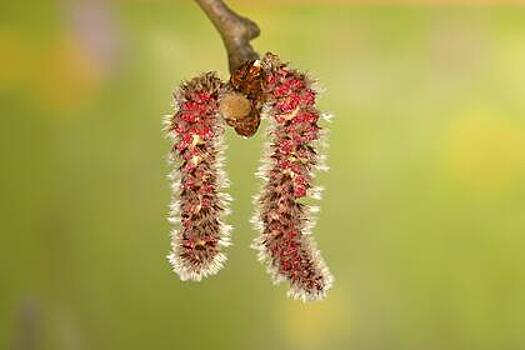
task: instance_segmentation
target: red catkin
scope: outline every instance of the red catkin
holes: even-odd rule
[[[169,220],[173,226],[171,234],[172,240],[172,250],[168,258],[174,270],[182,280],[200,280],[204,277],[217,273],[227,259],[221,249],[229,244],[229,235],[230,227],[223,222],[223,217],[227,214],[229,197],[220,191],[228,185],[222,167],[222,156],[223,148],[222,141],[224,130],[223,120],[219,115],[219,102],[226,87],[214,73],[205,73],[183,84],[174,94],[176,112],[166,120],[166,130],[173,143],[169,158],[173,167],[171,175],[173,198],[170,207]]]
[[[305,301],[322,299],[332,284],[333,278],[326,266],[310,233],[314,223],[312,215],[317,211],[317,207],[311,207],[302,202],[306,197],[319,198],[321,189],[313,186],[313,174],[316,169],[326,169],[322,163],[324,159],[318,152],[321,135],[321,129],[317,122],[322,116],[315,105],[316,93],[311,81],[306,75],[295,70],[280,61],[278,57],[268,53],[260,62],[264,75],[265,112],[263,118],[268,120],[268,136],[269,140],[258,175],[264,182],[261,192],[255,199],[257,211],[252,220],[261,234],[254,242],[253,247],[259,251],[259,259],[266,264],[276,283],[286,280],[290,285],[289,296]]]

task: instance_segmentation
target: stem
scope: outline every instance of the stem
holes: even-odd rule
[[[240,16],[232,10],[221,0],[195,0],[213,24],[221,36],[228,55],[230,73],[232,74],[241,66],[245,63],[251,61],[258,59],[259,57],[249,42],[260,34],[260,30],[256,23],[247,18]]]

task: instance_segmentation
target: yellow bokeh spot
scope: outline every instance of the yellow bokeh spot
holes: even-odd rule
[[[332,291],[328,297],[321,301],[305,303],[297,301],[288,300],[282,301],[286,304],[278,308],[280,311],[278,319],[281,324],[285,339],[290,344],[290,348],[307,349],[311,349],[326,348],[325,345],[329,345],[338,335],[345,333],[345,329],[349,328],[348,319],[348,310],[346,310],[342,298]]]
[[[59,39],[54,43],[40,52],[34,59],[33,65],[34,73],[33,90],[37,102],[44,109],[59,112],[66,112],[77,108],[89,99],[89,98],[95,91],[100,81],[101,76],[97,64],[83,47],[72,38],[66,36]]]
[[[525,126],[523,122],[514,121],[507,118],[488,115],[484,113],[474,113],[457,119],[451,126],[445,138],[443,159],[445,164],[445,171],[464,186],[479,192],[491,192],[504,190],[518,181],[523,179],[525,175]]]
[[[7,90],[18,87],[25,82],[27,75],[29,51],[27,46],[22,40],[22,36],[15,32],[6,30],[0,30],[0,91]]]

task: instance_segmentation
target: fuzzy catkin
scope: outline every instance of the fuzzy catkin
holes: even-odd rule
[[[226,260],[222,247],[229,245],[229,235],[230,227],[222,221],[228,210],[229,196],[220,191],[229,185],[222,169],[224,123],[219,114],[219,103],[225,88],[224,83],[213,73],[205,73],[183,84],[174,94],[176,112],[166,120],[166,132],[173,141],[169,159],[173,167],[171,177],[173,193],[169,219],[173,226],[171,234],[172,240],[171,244],[172,250],[168,258],[174,270],[182,280],[200,280],[204,277],[218,273]]]
[[[313,213],[318,209],[302,202],[305,197],[319,198],[321,188],[313,186],[313,170],[326,168],[322,163],[324,158],[317,152],[322,130],[318,124],[321,115],[315,104],[317,93],[312,86],[312,82],[306,75],[295,70],[280,61],[276,55],[267,54],[260,63],[265,75],[263,85],[265,97],[264,117],[268,123],[268,143],[258,175],[264,182],[261,192],[254,200],[257,210],[252,221],[261,234],[254,242],[253,247],[259,251],[259,259],[264,262],[276,283],[286,280],[290,285],[289,296],[305,301],[322,299],[332,284],[333,279],[310,233],[314,223]]]

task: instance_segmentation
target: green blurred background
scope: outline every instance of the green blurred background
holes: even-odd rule
[[[327,89],[320,107],[337,115],[331,127],[329,158],[331,171],[318,177],[326,190],[315,235],[337,282],[325,301],[307,305],[285,298],[286,286],[274,287],[249,245],[256,234],[247,221],[252,213],[251,197],[258,187],[254,174],[261,151],[262,136],[243,140],[228,130],[227,170],[232,181],[234,245],[228,249],[229,263],[219,275],[198,284],[180,282],[164,258],[169,248],[168,225],[165,219],[169,198],[165,159],[169,146],[161,133],[161,116],[170,112],[171,92],[180,81],[206,70],[217,70],[227,78],[224,48],[210,23],[191,1],[4,1],[0,7],[1,218],[0,225],[0,349],[30,350],[183,349],[389,349],[418,350],[525,349],[525,8],[484,6],[351,6],[344,3],[237,1],[232,6],[261,25],[262,36],[253,43],[261,53],[269,49],[319,77]]]

